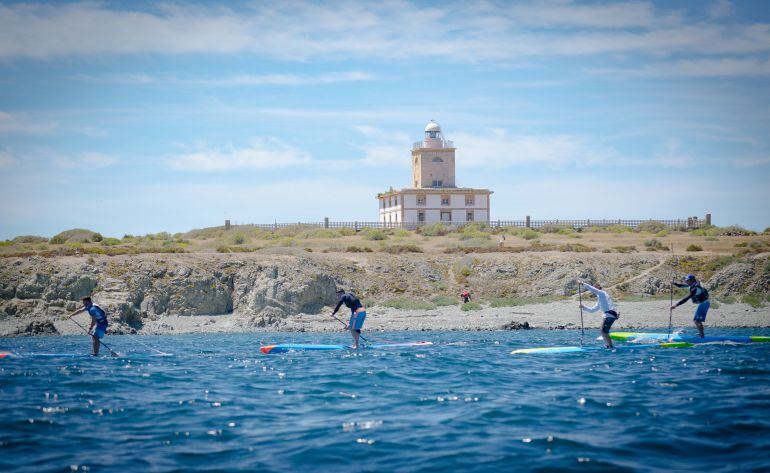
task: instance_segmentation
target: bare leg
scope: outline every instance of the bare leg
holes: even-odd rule
[[[602,337],[605,343],[605,346],[608,348],[613,348],[612,340],[609,335],[609,334],[602,331],[601,334]]]
[[[355,328],[351,327],[350,330],[354,343],[354,348],[357,349],[359,348],[359,339],[360,335],[356,330]]]
[[[704,338],[704,327],[702,322],[698,321],[694,321],[694,323],[696,327],[698,330],[700,338]]]
[[[100,342],[98,338],[96,336],[92,336],[93,340],[93,352],[92,350],[93,355],[98,355],[100,346]]]

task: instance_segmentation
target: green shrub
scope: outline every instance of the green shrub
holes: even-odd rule
[[[732,225],[725,227],[716,227],[712,226],[705,229],[705,234],[708,236],[747,236],[756,235],[756,232],[746,229],[737,225]]]
[[[437,296],[431,299],[431,301],[434,304],[439,307],[446,306],[452,306],[458,304],[458,299],[453,297],[447,296]]]
[[[748,246],[748,242],[744,242],[746,241],[738,243],[737,243],[733,246],[739,248],[744,248]]]
[[[246,236],[242,233],[238,232],[240,233],[236,233],[230,237],[230,241],[235,245],[240,245],[246,242]]]
[[[346,228],[341,228],[337,230],[342,236],[352,236],[356,234],[356,232],[354,229],[348,228],[344,227]]]
[[[328,239],[339,238],[343,235],[337,230],[325,228],[316,228],[318,229],[306,230],[299,233],[296,237],[303,239]]]
[[[703,249],[701,246],[694,244],[690,244],[686,249],[686,251],[691,252],[696,252],[703,251]]]
[[[24,235],[22,236],[18,236],[12,239],[11,243],[45,243],[49,241],[49,239],[44,237],[31,235]]]
[[[694,236],[706,236],[706,231],[702,229],[697,229],[689,231],[691,232],[689,233]]]
[[[69,242],[87,242],[92,241],[93,237],[96,235],[102,236],[95,232],[85,229],[70,229],[62,232],[53,237],[51,243],[55,239],[60,243],[53,243],[55,244],[61,244]]]
[[[392,231],[392,235],[396,237],[402,238],[407,237],[411,235],[411,232],[405,229],[399,229],[401,228],[397,229],[393,229]]]
[[[754,308],[760,308],[764,307],[766,300],[767,302],[767,295],[758,294],[754,293],[755,294],[748,294],[744,295],[741,299],[742,302],[749,305]]]
[[[526,240],[531,240],[541,237],[540,233],[536,232],[531,229],[527,228],[528,229],[524,229],[517,235]]]
[[[51,238],[50,241],[51,244],[60,245],[66,243],[66,238],[60,234],[58,234]]]
[[[347,252],[355,253],[368,252],[373,252],[372,248],[366,247],[362,247],[351,245],[353,246],[349,246],[344,250]]]
[[[768,246],[766,242],[762,241],[752,241],[749,245],[749,247],[756,250],[757,249],[762,249]]]
[[[423,253],[423,250],[419,246],[412,244],[407,244],[403,245],[395,245],[383,247],[381,251],[391,254],[414,253]]]
[[[570,243],[564,244],[559,246],[559,251],[564,252],[591,252],[596,251],[596,249],[579,243]]]
[[[217,252],[222,253],[244,253],[257,251],[258,248],[253,248],[238,246],[221,246],[217,248]]]
[[[638,232],[645,232],[656,233],[661,232],[668,229],[668,226],[662,222],[653,220],[649,220],[641,223],[634,228]],[[663,234],[659,236],[664,236]]]
[[[611,225],[607,227],[606,226],[606,230],[612,233],[621,234],[619,233],[633,232],[633,229],[624,225],[616,224],[615,225]]]
[[[663,246],[659,240],[655,239],[651,239],[649,240],[645,240],[644,244],[648,249],[653,251],[662,250],[668,250],[668,248]]]
[[[619,253],[628,253],[635,252],[636,250],[635,246],[615,246],[617,247],[612,247]]]
[[[705,236],[705,241],[720,241],[718,237],[708,236],[706,238]]]
[[[483,309],[482,305],[476,302],[469,302],[461,305],[461,310],[464,311],[474,311]]]
[[[100,242],[105,238],[101,234],[97,232],[98,233],[94,233],[90,239],[91,241],[96,242]]]
[[[436,304],[428,301],[411,299],[403,297],[389,299],[381,303],[381,306],[403,310],[432,310],[436,309]]]
[[[659,238],[667,236],[669,234],[669,230],[668,232],[667,228],[656,233],[655,236]]]
[[[423,226],[418,228],[418,233],[424,236],[443,236],[449,234],[449,228],[443,224],[439,222],[432,224]]]
[[[736,298],[732,296],[722,296],[718,297],[719,301],[725,304],[733,304],[737,302]]]
[[[362,233],[366,240],[375,241],[380,241],[385,240],[389,237],[381,230],[373,229],[365,229]]]
[[[12,241],[6,240],[4,241],[0,241],[0,247],[6,247],[11,246],[15,243]]]
[[[764,229],[763,234],[770,234],[770,227],[768,227]]]
[[[105,246],[112,246],[117,245],[121,243],[121,240],[116,238],[111,237],[107,237],[102,239],[101,244]]]
[[[538,231],[542,233],[562,233],[562,231],[572,230],[571,226],[563,224],[546,224],[539,227]]]

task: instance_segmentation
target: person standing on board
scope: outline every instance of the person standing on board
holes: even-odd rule
[[[87,311],[91,318],[91,323],[88,330],[93,339],[93,349],[92,356],[98,356],[100,345],[100,339],[104,337],[108,326],[108,322],[106,312],[100,307],[92,302],[91,297],[86,297],[82,299],[83,307],[67,317],[69,319],[78,314]]]
[[[333,317],[344,303],[351,311],[348,327],[353,338],[354,344],[352,348],[359,349],[359,339],[366,316],[366,312],[359,298],[351,292],[346,292],[342,289],[338,289],[336,293],[339,299],[337,304],[332,314]]]
[[[684,285],[673,281],[672,284],[681,288],[689,288],[690,292],[689,295],[671,307],[671,311],[691,299],[694,304],[697,304],[693,320],[701,338],[704,338],[704,327],[703,323],[706,319],[707,313],[710,307],[709,297],[709,293],[697,280],[694,275],[690,274],[683,278]]]
[[[607,292],[603,290],[601,285],[597,284],[596,287],[579,280],[578,283],[583,285],[597,297],[597,303],[592,307],[586,307],[581,304],[580,308],[590,313],[597,312],[600,308],[604,315],[604,319],[601,331],[601,335],[605,343],[606,348],[610,349],[614,348],[609,334],[612,324],[620,317],[611,298]]]

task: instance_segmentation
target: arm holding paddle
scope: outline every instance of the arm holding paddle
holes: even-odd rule
[[[590,313],[596,313],[600,308],[600,304],[597,298],[597,303],[592,307],[587,307],[580,303],[580,308]],[[595,295],[598,295],[598,289],[588,284],[583,281],[577,281],[580,285],[584,286]]]
[[[675,304],[671,306],[671,310],[672,310],[681,305],[685,303],[693,297],[693,291],[691,290],[689,294],[683,299],[676,304]],[[672,285],[682,288],[685,287],[690,287],[689,285],[676,283],[675,281],[672,281]]]

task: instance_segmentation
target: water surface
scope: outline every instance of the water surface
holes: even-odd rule
[[[688,349],[649,349],[540,356],[511,356],[514,348],[575,344],[580,338],[575,331],[530,331],[514,332],[404,332],[382,335],[396,341],[432,340],[435,346],[354,352],[301,352],[262,356],[258,345],[272,342],[347,343],[345,334],[220,334],[140,337],[140,341],[175,355],[159,357],[127,337],[113,336],[104,340],[126,358],[54,357],[27,356],[0,360],[0,472],[84,471],[295,470],[414,471],[559,470],[614,471],[698,470],[770,470],[770,345],[706,345]],[[84,336],[0,339],[0,350],[22,353],[87,353],[91,343]],[[710,330],[709,335],[769,335],[769,330]]]

